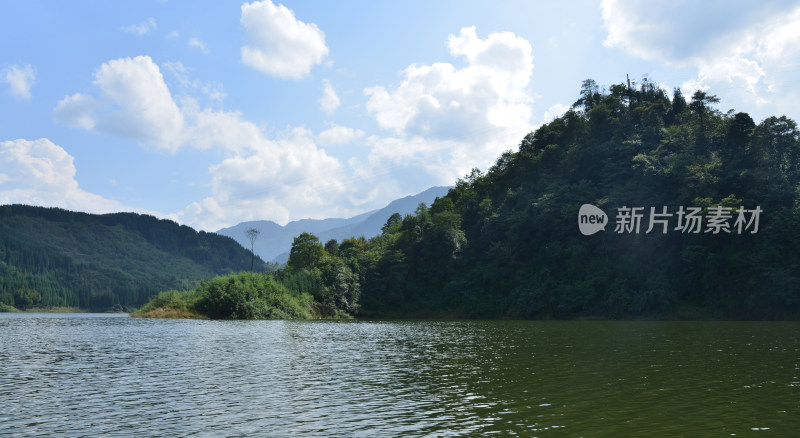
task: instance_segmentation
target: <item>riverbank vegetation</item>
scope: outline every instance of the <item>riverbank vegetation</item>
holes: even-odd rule
[[[203,282],[195,289],[183,291],[172,290],[160,293],[141,308],[131,314],[135,317],[223,319],[243,320],[258,319],[307,319],[325,317],[343,317],[347,315],[327,312],[319,303],[315,303],[311,294],[291,289],[270,274],[246,272],[242,273],[218,277]]]
[[[8,305],[4,303],[0,303],[0,312],[19,312],[19,310],[12,306]]]

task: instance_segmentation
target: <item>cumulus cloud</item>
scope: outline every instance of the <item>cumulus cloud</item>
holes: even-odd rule
[[[354,140],[361,138],[365,135],[364,131],[344,126],[334,125],[334,126],[319,133],[317,137],[317,142],[322,146],[332,145],[347,144]]]
[[[181,135],[184,127],[183,115],[165,83],[159,67],[147,55],[134,58],[122,58],[104,63],[95,73],[94,85],[100,90],[100,96],[96,98],[80,93],[69,96],[59,101],[54,111],[55,119],[70,126],[91,130],[95,130],[134,139],[151,144],[169,151],[174,151],[182,145]]]
[[[368,99],[366,108],[380,126],[394,134],[388,138],[372,138],[371,161],[385,159],[397,163],[412,163],[449,180],[453,175],[462,176],[473,167],[487,167],[503,151],[514,147],[525,134],[531,130],[532,102],[528,89],[533,70],[532,46],[528,41],[510,32],[494,33],[483,39],[477,36],[476,27],[462,28],[459,34],[449,36],[447,45],[452,56],[466,59],[466,66],[460,68],[448,63],[440,62],[429,65],[412,64],[403,71],[403,81],[395,87],[376,86],[363,90]]]
[[[211,231],[243,221],[269,219],[281,223],[304,218],[348,217],[368,209],[382,207],[386,201],[424,189],[431,180],[407,179],[408,173],[400,173],[398,167],[386,160],[362,163],[354,158],[345,163],[327,153],[320,145],[333,145],[362,138],[365,132],[348,127],[334,126],[316,135],[312,131],[301,127],[291,128],[274,138],[268,138],[262,129],[254,123],[243,118],[240,113],[195,108],[187,110],[187,119],[192,121],[186,132],[193,147],[208,148],[222,147],[231,152],[227,158],[209,167],[210,195],[185,207],[170,216],[173,220]]]
[[[36,73],[33,67],[29,63],[23,66],[15,64],[0,71],[0,80],[8,85],[8,92],[16,97],[27,100],[31,98],[31,88],[36,78]]]
[[[65,96],[54,109],[54,117],[62,123],[82,129],[136,139],[143,144],[171,151],[184,147],[222,150],[225,158],[208,168],[210,195],[171,214],[171,219],[210,231],[245,220],[271,219],[281,222],[308,217],[349,216],[434,185],[450,184],[476,166],[488,167],[502,151],[514,147],[530,128],[531,100],[527,91],[533,67],[530,43],[510,33],[497,33],[480,39],[473,28],[466,28],[447,42],[453,56],[465,60],[463,68],[445,63],[408,66],[400,84],[366,90],[368,110],[387,134],[367,137],[362,130],[333,124],[318,134],[305,128],[288,128],[284,133],[267,136],[262,127],[237,112],[212,109],[196,98],[202,86],[190,78],[189,70],[180,63],[164,64],[163,68],[171,73],[181,94],[176,101],[159,68],[149,57],[123,58],[104,63],[94,74],[94,90]],[[366,147],[364,154],[343,161],[327,153],[323,147],[359,141]],[[395,117],[395,110],[409,116]]]
[[[150,17],[149,19],[138,24],[133,24],[125,26],[120,28],[123,32],[130,33],[138,37],[144,36],[157,29],[157,25],[154,18]]]
[[[346,169],[338,160],[328,155],[315,145],[312,133],[303,128],[295,128],[283,138],[273,141],[267,139],[257,131],[252,131],[244,136],[254,135],[257,142],[253,150],[227,158],[220,163],[210,167],[212,196],[191,204],[174,216],[177,220],[210,230],[215,230],[235,222],[268,218],[281,223],[305,217],[319,217],[321,213],[331,215],[348,214],[346,197],[351,189],[347,183]]]
[[[473,146],[460,141],[423,138],[419,136],[403,137],[387,137],[369,136],[364,140],[371,149],[367,161],[363,163],[356,159],[351,159],[350,164],[360,179],[366,181],[392,180],[399,187],[416,191],[435,185],[449,185],[454,183],[458,177],[462,177],[473,167],[479,166],[475,161],[475,150]],[[479,164],[488,165],[490,161]]]
[[[246,31],[247,44],[241,48],[241,59],[245,65],[272,76],[283,78],[299,79],[307,76],[314,65],[320,64],[329,53],[324,34],[315,24],[304,23],[296,18],[293,11],[280,4],[276,6],[269,0],[259,2],[246,3],[241,6],[241,22]]]
[[[337,94],[335,89],[328,79],[323,79],[323,95],[319,102],[321,107],[323,111],[330,115],[340,106],[340,100]]]
[[[36,140],[21,139],[0,142],[0,199],[0,204],[18,203],[31,205],[52,206],[94,213],[104,213],[130,209],[117,202],[83,190],[75,179],[76,171],[72,157],[65,150],[48,139],[44,138]]]
[[[658,60],[666,64],[697,69],[697,76],[687,80],[681,85],[686,91],[703,90],[725,90],[732,97],[758,105],[770,104],[772,108],[791,108],[800,95],[794,86],[796,69],[786,67],[796,65],[800,59],[800,48],[796,43],[800,37],[800,7],[794,2],[776,0],[759,2],[717,0],[705,3],[703,8],[697,8],[690,2],[665,2],[657,3],[642,1],[622,2],[618,0],[604,0],[600,6],[607,34],[604,44],[609,47],[617,48],[640,58]]]
[[[768,101],[761,94],[759,84],[766,75],[764,71],[758,62],[739,56],[730,56],[698,62],[698,76],[683,82],[680,86],[686,95],[690,96],[697,90],[707,91],[711,90],[711,84],[728,84],[734,86],[739,90],[749,93],[753,101],[758,104],[763,104]]]
[[[627,1],[613,0],[602,0],[601,9],[605,27],[608,33],[603,45],[619,48],[644,59],[659,59],[678,64],[706,59],[721,51],[727,55],[751,51],[769,21],[797,7],[795,2],[767,0],[755,3],[744,0],[713,0],[705,3],[701,9],[692,3],[683,1],[654,3],[642,0]]]
[[[98,104],[93,97],[85,94],[78,93],[66,97],[59,101],[54,111],[54,117],[59,121],[69,126],[80,128],[90,131],[94,129],[95,125],[95,118],[93,115],[94,110],[98,108]]]
[[[244,118],[240,112],[217,110],[204,106],[192,96],[184,95],[177,104],[157,65],[148,57],[115,59],[103,64],[95,73],[96,95],[78,93],[64,97],[55,108],[54,117],[60,122],[77,128],[135,139],[144,144],[172,151],[182,147],[223,150],[227,158],[208,168],[211,195],[174,213],[170,217],[180,222],[211,231],[245,220],[273,219],[281,221],[339,213],[343,214],[353,213],[348,195],[357,189],[349,183],[345,165],[317,145],[318,137],[332,145],[364,136],[362,131],[335,126],[318,136],[304,128],[293,128],[277,139],[270,139],[257,124]],[[167,63],[164,68],[172,73],[179,87],[188,93],[192,91],[206,93],[206,84],[191,79],[187,68],[182,63]]]

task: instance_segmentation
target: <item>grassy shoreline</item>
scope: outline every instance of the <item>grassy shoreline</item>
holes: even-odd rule
[[[61,313],[65,314],[70,313],[127,313],[129,312],[119,311],[93,312],[90,310],[77,307],[66,307],[62,306],[50,307],[36,307],[25,309],[20,309],[6,304],[0,303],[0,313],[51,313],[56,314]]]
[[[198,319],[205,320],[210,319],[206,316],[186,309],[179,308],[157,307],[145,312],[139,312],[138,310],[130,313],[130,316],[136,318],[174,319]]]
[[[33,308],[22,310],[23,313],[91,313],[89,310],[76,307],[42,307],[40,308]]]

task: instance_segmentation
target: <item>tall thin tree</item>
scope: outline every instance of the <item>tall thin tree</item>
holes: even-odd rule
[[[254,268],[254,259],[255,255],[254,250],[254,243],[260,234],[260,230],[253,228],[249,228],[245,230],[245,234],[247,238],[251,244],[251,273]]]

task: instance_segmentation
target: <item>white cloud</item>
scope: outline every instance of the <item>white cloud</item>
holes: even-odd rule
[[[176,220],[194,225],[207,230],[214,230],[242,221],[269,218],[283,224],[294,219],[348,213],[346,197],[353,187],[348,187],[344,165],[317,147],[310,132],[302,128],[295,128],[283,138],[275,141],[268,140],[258,131],[254,131],[244,122],[239,125],[247,131],[240,134],[255,142],[251,151],[227,158],[220,163],[210,167],[212,196],[191,204],[175,215]]]
[[[351,166],[356,167],[361,178],[368,181],[379,181],[383,179],[396,180],[397,184],[417,190],[436,185],[446,185],[453,184],[457,178],[464,176],[475,165],[475,146],[459,141],[428,139],[419,136],[405,137],[386,137],[370,136],[365,140],[371,148],[367,163],[351,162]]]
[[[337,159],[329,155],[315,143],[318,137],[305,128],[294,128],[276,140],[269,139],[261,128],[238,112],[215,110],[202,106],[198,100],[190,96],[181,96],[180,105],[176,103],[157,65],[148,57],[114,59],[102,65],[95,74],[94,84],[98,91],[97,96],[79,93],[67,96],[58,103],[53,115],[57,120],[73,127],[136,139],[142,143],[175,152],[180,147],[224,150],[227,157],[219,163],[208,167],[211,195],[172,214],[170,218],[207,230],[214,230],[242,221],[268,218],[282,221],[338,213],[344,214],[355,213],[348,195],[359,188],[349,184],[345,166]],[[182,63],[166,63],[164,67],[174,75],[179,87],[186,91],[199,90],[206,94],[205,84],[189,78],[189,71]],[[321,135],[322,140],[334,143],[362,137],[364,132],[348,128],[334,126]]]
[[[707,91],[711,89],[710,84],[728,84],[750,93],[757,104],[762,104],[767,102],[759,93],[758,84],[765,76],[765,72],[757,62],[743,57],[733,56],[731,57],[724,57],[698,63],[698,76],[684,82],[681,87],[686,95],[690,96],[697,90]]]
[[[94,129],[96,123],[93,113],[99,106],[95,99],[88,95],[77,93],[71,96],[67,96],[59,101],[54,111],[54,115],[55,119],[69,126],[80,128],[90,131]]]
[[[113,105],[119,107],[119,110],[103,114],[99,120],[102,124],[99,128],[126,137],[149,140],[160,147],[173,150],[180,146],[180,135],[183,124],[183,117],[170,92],[165,83],[159,68],[149,57],[140,56],[135,58],[126,58],[114,60],[102,65],[95,75],[95,83],[103,92],[103,96]]]
[[[388,138],[366,137],[363,131],[349,127],[332,125],[318,134],[304,128],[293,128],[270,139],[261,127],[238,112],[211,109],[195,96],[203,91],[203,83],[192,79],[188,68],[180,63],[165,63],[162,67],[174,77],[173,86],[182,92],[176,101],[158,66],[148,57],[114,59],[102,65],[95,74],[94,91],[65,96],[54,110],[55,120],[82,129],[133,138],[144,144],[172,151],[182,147],[223,150],[225,158],[208,168],[210,192],[207,196],[172,213],[170,218],[195,227],[211,231],[246,220],[272,219],[281,222],[308,217],[343,217],[381,206],[388,200],[420,191],[435,184],[451,184],[484,157],[486,166],[497,157],[498,152],[515,146],[525,132],[484,115],[480,118],[479,109],[440,115],[439,123],[451,116],[455,119],[454,126],[463,126],[462,116],[481,122],[486,130],[479,137],[458,135],[445,139],[418,135],[414,119],[402,131]],[[468,103],[489,102],[491,108],[520,103],[527,108],[527,96],[517,88],[528,82],[525,73],[515,79],[514,72],[494,71],[486,66],[471,66],[453,71],[476,76],[482,83],[464,82],[465,89],[454,95]],[[364,161],[352,158],[344,162],[328,154],[322,147],[353,142],[357,139],[371,149]],[[127,129],[120,128],[115,122],[127,120]],[[518,84],[512,86],[502,80]]]
[[[124,26],[120,28],[123,32],[130,33],[138,37],[144,36],[157,29],[157,24],[154,18],[150,17],[149,19],[138,24],[133,24]]]
[[[394,137],[382,139],[371,138],[373,149],[370,156],[372,163],[385,159],[399,165],[421,166],[438,181],[451,183],[474,167],[487,167],[504,151],[517,145],[522,137],[531,130],[532,100],[527,88],[533,71],[532,47],[528,41],[509,32],[491,34],[485,39],[478,38],[475,27],[461,29],[459,35],[449,35],[448,47],[452,56],[466,58],[467,66],[460,68],[448,63],[439,62],[431,65],[412,64],[403,71],[404,80],[394,88],[379,86],[365,89],[363,93],[368,96],[367,109],[375,118],[379,126],[394,133]]]
[[[63,123],[89,130],[96,130],[142,141],[170,151],[176,151],[182,144],[181,134],[184,126],[184,117],[171,95],[158,66],[147,55],[134,58],[123,58],[107,62],[96,71],[94,84],[102,92],[98,100],[88,95],[78,94],[66,97],[59,102],[54,112],[56,119]]]
[[[239,153],[254,147],[262,141],[262,131],[254,124],[243,119],[239,112],[214,111],[208,108],[202,108],[197,100],[187,95],[182,97],[180,106],[176,102],[166,83],[159,67],[149,57],[142,56],[134,58],[123,58],[106,62],[96,71],[94,84],[100,93],[97,97],[79,93],[63,98],[54,109],[55,120],[70,126],[135,139],[142,143],[172,152],[188,145],[199,149],[220,148]],[[202,82],[190,79],[188,70],[181,62],[165,63],[165,69],[173,74],[179,86],[186,91],[198,90],[213,100],[225,97],[220,84]]]
[[[179,37],[179,33],[175,30],[170,31],[165,37],[165,39],[175,39]]]
[[[209,55],[210,51],[205,43],[199,39],[195,37],[194,37],[189,40],[188,45],[191,47],[197,48],[203,52],[204,53]]]
[[[324,87],[323,91],[323,95],[319,102],[321,107],[323,111],[330,115],[340,106],[340,100],[337,94],[335,89],[328,79],[323,79],[323,83]]]
[[[725,100],[737,101],[778,112],[790,110],[797,114],[796,102],[800,95],[795,86],[796,67],[800,59],[800,47],[796,43],[800,37],[800,6],[795,2],[774,0],[758,2],[736,1],[707,1],[700,9],[690,2],[661,2],[604,0],[601,5],[603,20],[608,33],[604,45],[618,48],[636,57],[658,60],[668,65],[697,68],[697,76],[682,83],[683,91],[708,90],[716,94],[724,94]]]
[[[9,86],[9,93],[17,97],[27,100],[31,98],[31,88],[36,78],[36,73],[33,67],[29,63],[23,66],[15,64],[0,71],[0,80]]]
[[[35,140],[22,139],[0,142],[0,183],[0,204],[16,203],[43,206],[52,206],[94,213],[104,213],[125,210],[130,210],[119,203],[81,189],[75,179],[76,171],[72,157],[64,149],[45,138]]]
[[[544,114],[543,119],[544,123],[548,123],[559,117],[563,116],[570,108],[570,106],[562,104],[555,104],[548,109]]]
[[[744,0],[714,0],[704,3],[702,8],[691,2],[683,1],[666,2],[602,0],[601,7],[604,25],[608,32],[604,45],[617,48],[644,59],[658,59],[677,65],[691,64],[723,52],[723,57],[751,51],[758,38],[758,34],[766,30],[765,25],[777,16],[781,16],[797,7],[796,2],[775,1],[765,0],[757,3]]]
[[[334,126],[319,133],[317,137],[318,143],[323,146],[332,145],[347,144],[354,140],[361,138],[365,135],[364,131],[344,126],[334,125]]]
[[[314,65],[320,64],[329,53],[324,34],[314,23],[308,24],[296,19],[294,12],[282,5],[275,6],[270,0],[242,4],[241,24],[245,27],[248,44],[241,48],[242,62],[246,65],[269,75],[281,78],[299,79],[307,76]]]

